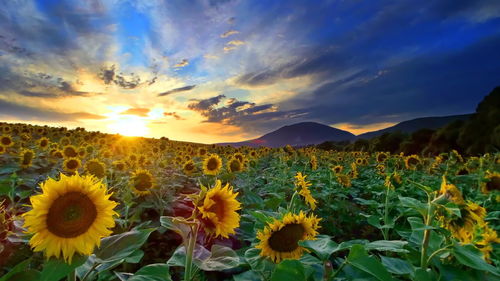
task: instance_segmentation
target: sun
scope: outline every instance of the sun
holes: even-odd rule
[[[111,123],[107,126],[112,133],[116,133],[125,136],[144,136],[148,135],[149,131],[148,125],[148,121],[141,117],[128,115],[123,116],[119,116],[110,119]]]

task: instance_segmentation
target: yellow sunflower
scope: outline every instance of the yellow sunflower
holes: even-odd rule
[[[0,137],[0,145],[4,146],[5,147],[10,147],[14,145],[14,143],[11,137],[12,136],[7,135],[3,135],[1,136]]]
[[[78,155],[77,149],[72,145],[65,145],[62,151],[65,158],[70,158],[77,157]]]
[[[24,226],[29,234],[34,234],[29,242],[34,251],[45,251],[47,258],[53,256],[57,258],[62,257],[66,262],[71,263],[73,255],[77,253],[90,256],[96,246],[100,245],[101,238],[108,236],[113,232],[109,229],[116,225],[113,216],[118,215],[113,209],[117,206],[116,202],[109,200],[111,194],[107,192],[106,187],[102,182],[91,176],[83,176],[78,175],[68,176],[61,174],[59,182],[51,178],[41,184],[42,194],[35,195],[30,198],[32,209],[23,215],[24,219]]]
[[[235,172],[239,172],[244,170],[243,162],[241,162],[238,158],[234,157],[232,157],[227,163],[227,170],[232,173]]]
[[[310,206],[312,210],[315,210],[317,201],[315,200],[310,191],[309,188],[312,184],[308,181],[306,179],[307,175],[302,175],[302,173],[298,172],[295,177],[295,185],[300,188],[299,192],[299,195],[303,196],[306,203]]]
[[[204,174],[209,175],[217,175],[219,172],[222,166],[222,161],[220,157],[216,154],[211,154],[204,159],[203,164],[203,170]]]
[[[34,153],[33,150],[27,149],[28,150],[23,150],[20,155],[20,164],[22,168],[27,168],[31,166],[34,157]]]
[[[317,157],[314,155],[312,155],[310,159],[310,162],[309,163],[312,170],[316,170],[318,168],[318,164]]]
[[[338,174],[342,172],[344,167],[340,165],[335,165],[337,166],[333,166],[331,169],[333,173]]]
[[[418,155],[411,155],[407,157],[406,156],[405,161],[404,159],[406,169],[410,170],[414,170],[416,169],[418,164],[420,164],[420,159]]]
[[[495,191],[500,191],[500,173],[496,172],[492,173],[491,172],[487,172],[487,174],[484,178],[488,181],[482,183],[481,186],[481,191],[485,194],[487,194],[492,191],[497,190]]]
[[[196,171],[196,167],[193,161],[191,160],[187,161],[186,161],[183,166],[183,170],[186,175],[190,175]]]
[[[379,152],[376,154],[376,158],[377,162],[385,162],[388,158],[389,157],[388,153],[384,152]]]
[[[350,187],[351,185],[351,178],[347,175],[341,174],[337,174],[337,179],[338,183],[345,187]]]
[[[48,138],[44,137],[43,137],[38,140],[38,144],[39,148],[44,149],[46,149],[49,145],[50,142]]]
[[[456,204],[464,204],[465,202],[460,191],[456,186],[452,184],[448,184],[445,177],[443,175],[441,186],[439,191],[439,195],[444,195],[452,202]]]
[[[106,168],[105,164],[97,159],[91,159],[86,162],[84,168],[86,173],[96,176],[98,178],[103,179],[106,174]]]
[[[119,171],[123,171],[124,170],[126,166],[125,162],[118,160],[113,162],[113,166]]]
[[[305,249],[298,244],[299,241],[314,240],[316,235],[318,234],[319,222],[321,220],[314,216],[307,216],[302,211],[298,214],[286,213],[281,220],[275,220],[267,225],[265,228],[257,233],[257,239],[260,241],[256,248],[261,250],[260,256],[269,257],[273,262],[278,263],[285,259],[299,259],[302,255]]]
[[[63,163],[63,167],[65,171],[72,173],[76,172],[80,167],[81,166],[81,162],[80,159],[76,158],[67,158]]]
[[[154,181],[153,177],[150,172],[145,170],[139,169],[132,175],[131,180],[131,185],[132,191],[136,194],[140,196],[147,195],[151,193],[151,189],[154,188]]]
[[[241,209],[241,203],[236,198],[239,192],[234,192],[232,187],[227,184],[223,187],[220,180],[217,180],[213,188],[209,189],[201,203],[198,207],[200,214],[200,220],[204,228],[207,233],[216,237],[221,237],[228,238],[230,234],[235,234],[235,229],[240,225],[240,215],[236,212]]]

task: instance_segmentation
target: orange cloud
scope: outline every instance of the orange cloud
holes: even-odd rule
[[[122,115],[134,115],[142,117],[146,117],[149,115],[147,115],[150,111],[150,109],[146,108],[129,108],[129,109],[120,113]]]

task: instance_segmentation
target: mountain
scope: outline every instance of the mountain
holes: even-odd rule
[[[356,136],[357,139],[368,139],[379,136],[385,133],[387,133],[399,131],[405,133],[412,133],[417,131],[421,129],[431,129],[435,130],[445,126],[450,123],[457,120],[468,120],[473,114],[465,114],[463,115],[457,115],[438,117],[431,117],[419,118],[401,122],[393,126],[383,129],[377,131],[369,132],[362,134]]]
[[[331,127],[323,124],[312,122],[304,122],[282,127],[274,131],[252,140],[234,143],[223,143],[220,145],[230,145],[238,147],[243,145],[254,147],[262,146],[273,147],[281,147],[288,144],[294,146],[302,146],[321,143],[327,141],[337,141],[352,140],[356,137],[352,133]]]

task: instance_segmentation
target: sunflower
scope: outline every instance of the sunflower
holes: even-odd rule
[[[97,159],[93,159],[87,161],[84,168],[86,173],[93,175],[98,178],[103,179],[106,174],[106,165]]]
[[[444,195],[452,202],[456,204],[464,204],[465,202],[460,191],[456,186],[452,184],[448,184],[445,177],[443,175],[441,186],[439,191],[439,195]]]
[[[337,166],[333,166],[331,169],[333,173],[334,172],[336,174],[338,174],[342,172],[344,167],[340,165],[335,165]]]
[[[134,193],[140,196],[147,195],[151,193],[151,189],[154,188],[154,181],[153,177],[150,172],[145,170],[139,169],[132,175],[131,180],[131,187]]]
[[[119,214],[112,210],[117,206],[116,202],[109,200],[111,194],[107,192],[106,187],[102,182],[91,176],[82,176],[78,175],[68,176],[61,174],[59,182],[51,178],[41,184],[42,194],[35,195],[30,198],[33,209],[24,214],[24,226],[29,234],[34,234],[29,242],[34,251],[45,251],[47,258],[54,256],[58,259],[61,255],[66,262],[71,263],[73,255],[77,252],[84,255],[90,255],[96,246],[100,246],[100,239],[108,236],[113,232],[109,229],[115,226],[114,216]]]
[[[232,173],[235,172],[239,172],[243,170],[244,168],[243,164],[242,163],[238,158],[234,157],[227,162],[227,170]]]
[[[312,170],[316,170],[318,168],[318,164],[317,157],[314,155],[312,155],[310,159],[310,162],[309,163]]]
[[[345,187],[350,187],[351,185],[351,178],[347,175],[341,174],[337,174],[337,179],[338,183]]]
[[[309,188],[312,184],[308,181],[306,179],[307,175],[302,175],[302,173],[298,172],[295,177],[295,183],[296,187],[300,188],[299,192],[298,192],[300,195],[304,197],[305,202],[310,206],[312,210],[315,210],[317,201],[315,200],[310,191]]]
[[[126,166],[125,162],[118,160],[113,162],[113,166],[119,171],[123,171],[124,170]]]
[[[0,136],[0,145],[6,147],[10,147],[14,145],[14,143],[11,137],[12,136],[7,135],[4,135]]]
[[[245,158],[243,154],[239,152],[233,154],[233,158],[235,158],[241,162],[242,163],[244,163]]]
[[[497,190],[495,191],[500,191],[500,173],[496,172],[492,173],[488,171],[486,177],[484,178],[488,181],[482,183],[481,186],[481,191],[485,194],[487,194],[492,191]]]
[[[351,171],[349,172],[349,176],[353,179],[359,178],[358,177],[359,173],[358,172],[358,168],[356,164],[357,163],[352,162],[351,165]]]
[[[80,159],[76,158],[67,158],[63,163],[63,167],[65,171],[72,173],[76,172],[81,165],[81,163]]]
[[[416,169],[418,164],[421,162],[419,157],[417,156],[419,155],[411,155],[407,157],[406,156],[405,161],[404,159],[406,169],[410,170],[414,170]]]
[[[190,175],[194,172],[196,171],[196,167],[193,161],[191,160],[187,161],[186,161],[183,166],[183,170],[186,175]]]
[[[236,212],[241,209],[241,203],[236,199],[238,192],[234,192],[232,187],[230,187],[227,183],[223,188],[220,180],[217,180],[214,187],[208,190],[201,204],[197,207],[200,213],[200,220],[206,232],[217,237],[229,238],[229,234],[234,234],[237,227],[239,227],[240,219],[240,215]]]
[[[34,153],[33,150],[28,149],[23,151],[22,151],[20,155],[20,164],[22,168],[27,168],[31,166],[34,157]]]
[[[379,163],[385,162],[388,158],[388,153],[384,152],[379,152],[376,154],[376,158],[377,162],[381,162]]]
[[[211,154],[204,159],[203,164],[203,170],[204,174],[209,175],[217,175],[219,172],[222,166],[222,161],[220,157],[216,154]]]
[[[198,156],[202,157],[206,155],[207,153],[207,149],[202,147],[198,149]]]
[[[257,233],[257,237],[260,241],[256,248],[261,250],[260,256],[269,257],[273,262],[278,263],[285,259],[299,259],[305,250],[303,247],[299,246],[298,242],[306,240],[314,240],[316,235],[318,234],[319,222],[321,220],[314,216],[307,217],[302,211],[298,214],[286,213],[281,220],[275,220],[265,226],[265,228]]]
[[[77,149],[72,145],[65,145],[62,151],[65,158],[70,158],[77,157],[78,155]]]
[[[45,149],[49,146],[49,142],[50,143],[48,138],[44,137],[43,137],[38,140],[38,145],[40,149]]]

